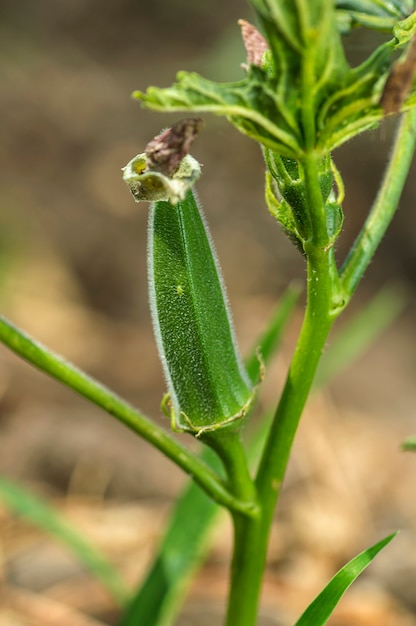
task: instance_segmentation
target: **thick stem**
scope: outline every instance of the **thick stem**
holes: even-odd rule
[[[248,519],[234,514],[235,547],[232,568],[232,580],[229,603],[227,626],[252,626],[256,624],[259,596],[265,563],[270,530],[275,508],[298,424],[311,387],[314,375],[333,320],[323,284],[325,280],[322,268],[318,271],[314,263],[310,261],[308,274],[309,286],[309,300],[300,336],[293,358],[284,390],[275,415],[256,481],[260,506],[260,515],[258,519]],[[317,265],[322,265],[322,259]],[[328,268],[325,273],[328,277]],[[319,277],[319,283],[315,280]]]
[[[276,505],[295,435],[328,334],[339,310],[339,289],[332,250],[326,248],[326,226],[322,219],[323,210],[316,165],[312,158],[304,161],[305,177],[309,179],[306,187],[309,198],[319,204],[313,208],[319,215],[320,224],[307,248],[308,268],[308,298],[304,320],[287,379],[271,428],[262,457],[256,480],[260,514],[258,518],[245,519],[236,513],[233,517],[234,521],[235,541],[227,622],[227,626],[254,626],[257,622],[258,605],[270,531]]]

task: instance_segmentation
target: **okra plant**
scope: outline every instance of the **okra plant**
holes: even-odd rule
[[[258,27],[240,21],[245,50],[244,79],[234,83],[216,83],[193,73],[179,72],[176,83],[168,89],[153,88],[133,94],[144,106],[155,111],[184,112],[188,115],[156,137],[123,168],[123,176],[137,202],[150,202],[148,240],[148,268],[149,298],[155,336],[167,383],[167,393],[162,405],[174,431],[186,432],[200,441],[204,450],[199,456],[113,393],[24,334],[3,318],[0,322],[0,339],[20,355],[108,411],[191,475],[193,482],[178,501],[154,562],[141,587],[128,602],[120,622],[122,626],[166,626],[173,621],[185,586],[201,557],[206,533],[219,505],[229,511],[235,534],[225,626],[254,626],[258,619],[258,606],[270,531],[296,431],[332,325],[349,303],[395,213],[416,145],[416,6],[414,0],[248,0],[257,17]],[[245,425],[250,421],[274,345],[297,297],[290,291],[249,359],[243,360],[238,349],[218,260],[194,187],[202,169],[189,151],[201,128],[204,112],[225,116],[234,127],[258,143],[265,161],[265,203],[272,216],[303,256],[307,270],[305,314],[285,384],[271,420],[265,421],[251,441],[243,439]],[[335,163],[337,148],[360,133],[374,129],[387,116],[399,114],[395,140],[380,189],[345,260],[340,265],[333,250],[343,226],[344,183]],[[324,625],[346,589],[392,538],[392,534],[350,561],[330,582],[296,622],[296,626]],[[385,42],[357,67],[349,67],[341,37],[357,26],[386,33]]]

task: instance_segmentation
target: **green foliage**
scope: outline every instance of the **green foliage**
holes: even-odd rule
[[[414,436],[410,436],[403,442],[402,446],[403,450],[408,451],[416,451],[416,435],[412,435]]]
[[[195,73],[179,72],[177,83],[166,89],[151,87],[144,93],[137,91],[134,95],[145,107],[160,111],[201,111],[226,116],[237,129],[278,154],[300,160],[304,151],[313,146],[318,150],[330,152],[358,134],[375,126],[385,116],[380,103],[396,50],[405,48],[415,30],[415,14],[390,25],[394,36],[390,41],[382,45],[357,68],[350,68],[345,60],[331,0],[308,2],[282,3],[275,0],[253,0],[252,4],[257,12],[272,54],[266,57],[261,67],[250,64],[245,80],[233,83],[216,83],[203,78]],[[407,94],[404,110],[416,103],[416,86]],[[380,13],[376,3],[368,3],[360,15],[371,15],[371,11]],[[381,10],[382,15],[391,10],[387,4]]]
[[[348,588],[386,545],[395,537],[397,533],[393,533],[371,547],[361,553],[341,569],[309,606],[294,626],[324,626],[334,610],[342,596]]]
[[[127,587],[121,579],[116,569],[98,549],[87,541],[80,533],[75,531],[69,523],[49,504],[10,480],[0,476],[0,501],[4,504],[14,513],[40,528],[54,537],[77,557],[82,564],[99,580],[112,596],[117,604],[124,606],[129,598]]]
[[[404,20],[408,16],[416,9],[416,3],[412,0],[379,0],[376,2],[373,0],[335,0],[338,27],[343,34],[347,34],[353,27],[362,26],[382,32],[391,32],[398,21]]]

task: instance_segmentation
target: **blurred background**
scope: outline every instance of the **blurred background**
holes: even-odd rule
[[[63,1],[0,0],[0,311],[29,333],[117,391],[161,423],[159,405],[165,387],[152,336],[146,285],[146,205],[135,205],[121,177],[121,169],[159,131],[181,117],[145,111],[129,96],[134,89],[171,85],[178,69],[194,70],[214,80],[239,80],[245,56],[236,19],[254,19],[243,0],[203,3],[181,0]],[[264,594],[264,626],[291,624],[323,584],[352,556],[397,527],[404,531],[347,595],[331,625],[416,625],[416,457],[400,451],[401,440],[416,431],[415,384],[416,179],[414,166],[396,217],[350,309],[338,325],[337,331],[382,288],[391,288],[391,298],[403,298],[403,311],[377,341],[310,402],[297,440],[273,540]],[[0,347],[0,472],[47,498],[111,557],[132,588],[143,575],[172,502],[185,481],[179,470],[122,426]],[[204,129],[192,151],[204,167],[198,190],[222,264],[242,353],[246,354],[290,280],[305,278],[304,261],[268,215],[263,198],[263,161],[258,147],[221,119],[206,116]],[[23,626],[53,624],[50,605],[69,607],[89,624],[116,624],[118,612],[98,584],[86,576],[70,553],[4,508],[0,510],[0,575],[4,585],[0,624]],[[349,143],[334,155],[346,183],[345,228],[336,252],[341,260],[358,231],[376,191],[391,144],[395,122],[387,122],[377,130]],[[230,549],[228,522],[223,520],[207,562],[192,588],[177,626],[220,624]],[[276,361],[267,374],[262,397],[263,407],[271,406],[282,384],[303,312],[301,301]],[[357,64],[377,43],[375,36],[360,32],[349,37],[346,44],[350,61]],[[43,622],[33,607],[44,607]]]

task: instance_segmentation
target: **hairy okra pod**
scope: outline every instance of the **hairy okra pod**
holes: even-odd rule
[[[172,425],[176,430],[188,431],[198,436],[242,421],[251,403],[253,392],[253,385],[245,370],[237,347],[220,270],[205,220],[199,208],[193,191],[189,190],[183,200],[175,204],[165,201],[154,202],[150,210],[148,262],[151,310],[157,343],[169,389],[169,408],[172,418]]]

